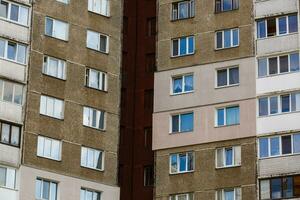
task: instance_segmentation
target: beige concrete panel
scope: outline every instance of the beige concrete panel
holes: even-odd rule
[[[298,5],[297,0],[287,0],[283,1],[279,0],[257,0],[255,3],[255,16],[256,18],[260,18],[272,16],[281,15],[287,13],[297,12],[298,10]]]
[[[10,79],[19,81],[24,82],[26,81],[26,68],[28,68],[24,65],[19,64],[14,62],[2,59],[0,59],[0,76],[3,76]]]
[[[21,124],[23,123],[22,118],[22,106],[7,102],[1,101],[0,102],[0,117],[1,119],[17,123]]]
[[[12,40],[19,41],[19,42],[28,43],[30,38],[30,32],[29,27],[28,27],[11,22],[0,18],[0,23],[1,31],[0,36],[6,37]]]
[[[0,164],[8,165],[9,166],[14,167],[18,167],[20,163],[20,148],[7,145],[3,144],[0,144]]]

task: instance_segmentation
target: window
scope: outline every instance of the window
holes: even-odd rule
[[[171,133],[186,132],[193,131],[194,119],[194,113],[193,112],[189,113],[179,114],[171,116]]]
[[[230,29],[219,31],[216,32],[216,49],[220,49],[236,47],[239,46],[239,29],[237,28],[233,29]]]
[[[221,108],[217,109],[217,126],[221,126],[236,125],[240,123],[240,110],[239,106],[235,106],[231,107]]]
[[[216,191],[216,200],[239,200],[243,199],[241,197],[241,188],[227,188],[225,189],[221,189]]]
[[[276,136],[259,138],[259,157],[262,158],[275,157],[285,155],[296,154],[300,153],[300,133],[296,133],[291,135]]]
[[[273,178],[260,180],[260,199],[263,200],[289,198],[299,198],[300,196],[299,190],[300,182],[300,175],[295,175],[297,176],[279,177]]]
[[[6,167],[0,166],[0,186],[3,187],[9,188],[11,189],[15,189],[16,170],[15,169]]]
[[[36,181],[36,193],[35,195],[37,200],[57,200],[57,183],[52,181],[46,180],[39,178],[37,178]]]
[[[153,165],[149,166],[145,166],[144,169],[144,186],[153,186],[154,184],[154,170]]]
[[[215,0],[215,12],[218,13],[228,11],[235,10],[239,8],[239,0]]]
[[[194,0],[188,0],[190,1],[186,1],[176,2],[172,4],[172,20],[177,20],[190,18],[194,17],[195,13],[195,5]]]
[[[64,107],[64,102],[65,101],[61,100],[51,97],[42,95],[40,99],[40,114],[46,115],[51,117],[59,119],[63,119],[64,117],[64,111],[63,113]]]
[[[229,68],[217,70],[217,87],[221,87],[235,85],[239,84],[239,68],[237,67],[232,67],[230,68]]]
[[[93,169],[102,170],[104,170],[104,152],[99,150],[94,149],[85,147],[81,147],[81,166]]]
[[[7,81],[1,80],[0,78],[0,100],[8,102],[19,105],[22,105],[23,97],[23,86],[20,84],[15,83]]]
[[[43,157],[55,160],[61,160],[61,141],[49,138],[44,137],[42,136],[38,136],[37,154],[37,156]]]
[[[241,164],[241,146],[233,146],[235,147],[230,147],[220,148],[216,149],[216,167],[219,168],[227,167],[240,166]]]
[[[190,172],[194,170],[194,153],[192,152],[186,152],[184,153],[171,154],[170,157],[170,174],[183,173]]]
[[[291,15],[283,16],[274,18],[270,18],[257,21],[257,38],[265,38],[275,36],[283,35],[293,33],[298,31],[298,25],[297,14],[293,14]]]
[[[69,4],[69,0],[57,0],[57,1],[65,4]]]
[[[172,93],[175,94],[179,94],[191,92],[194,90],[193,84],[194,86],[193,79],[193,74],[190,74],[186,75],[176,76],[172,78],[172,87],[173,85]]]
[[[13,3],[1,0],[0,3],[0,17],[10,20],[15,22],[26,26],[28,25],[29,9],[28,7],[23,6]]]
[[[98,129],[104,130],[105,128],[105,112],[103,111],[98,110],[88,107],[84,107],[83,112],[83,125],[91,127]]]
[[[185,194],[178,194],[172,195],[170,196],[170,200],[193,200],[194,198],[194,194],[192,193],[187,193]]]
[[[21,128],[20,126],[9,124],[11,123],[1,122],[0,123],[1,131],[0,129],[1,137],[1,143],[9,144],[15,146],[19,147],[20,146],[20,142]]]
[[[65,68],[66,64],[64,60],[59,59],[47,56],[44,56],[43,73],[47,75],[55,77],[61,79],[65,80],[66,78],[66,70]]]
[[[96,32],[88,30],[87,33],[87,47],[91,49],[105,53],[108,53],[109,39],[110,38],[106,35]]]
[[[183,37],[175,39],[172,40],[172,55],[173,57],[180,56],[195,54],[194,53],[195,48],[194,43],[195,41],[194,36],[189,36],[187,37]]]
[[[80,196],[80,200],[101,200],[101,192],[93,191],[88,189],[82,188],[81,189]]]
[[[27,52],[27,46],[26,46],[22,44],[6,40],[0,38],[0,58],[5,58],[3,59],[11,60],[17,62],[21,64],[26,64]]]
[[[46,16],[46,20],[45,33],[48,37],[49,36],[59,39],[63,40],[68,41],[69,24],[65,22],[58,20],[47,17]]]
[[[89,68],[86,68],[86,86],[92,88],[104,91],[107,91],[107,74],[103,72]]]
[[[292,53],[287,55],[283,55],[274,57],[266,58],[262,58],[258,59],[258,77],[264,77],[266,76],[279,74],[291,72],[298,72],[299,70],[299,54],[298,52],[296,53]]]
[[[101,15],[108,16],[110,15],[109,0],[88,0],[88,9],[89,11],[97,13]]]

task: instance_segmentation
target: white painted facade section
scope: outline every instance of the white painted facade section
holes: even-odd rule
[[[256,84],[256,88],[257,94],[258,96],[271,93],[289,91],[296,90],[300,88],[300,72],[295,72],[297,73],[290,73],[273,76],[261,78],[258,78]]]
[[[10,189],[2,187],[0,187],[0,199],[3,200],[17,200],[19,199],[19,195],[17,190]]]
[[[19,64],[14,62],[2,59],[0,59],[0,76],[3,76],[9,78],[9,79],[18,81],[25,82],[26,80],[26,66],[24,65]]]
[[[28,43],[30,38],[30,32],[29,27],[24,26],[19,24],[14,23],[16,22],[11,22],[0,18],[0,25],[1,29],[0,36],[8,38],[12,40],[19,41],[19,42]]]
[[[257,52],[257,56],[264,56],[282,52],[283,53],[288,52],[295,51],[299,49],[299,37],[298,33],[292,33],[294,34],[290,34],[282,36],[277,36],[261,39],[257,39],[256,44]]]
[[[285,1],[279,0],[261,0],[255,2],[255,17],[258,18],[262,18],[270,16],[280,15],[288,13],[297,12],[298,5],[297,0],[283,0]]]
[[[262,178],[263,177],[267,177],[279,175],[300,173],[300,167],[299,169],[300,163],[300,155],[295,155],[291,156],[287,156],[272,158],[265,159],[259,160],[258,165],[258,176]]]
[[[295,130],[299,130],[300,128],[300,112],[292,112],[294,113],[281,114],[270,116],[262,117],[258,117],[257,122],[257,135],[265,134],[270,133],[286,131]]]
[[[31,200],[35,199],[35,182],[37,177],[55,181],[58,183],[58,191],[57,196],[58,196],[57,200],[80,200],[80,190],[82,187],[102,192],[102,198],[100,199],[107,200],[119,200],[119,195],[120,191],[119,187],[115,187],[102,184],[81,179],[71,177],[45,171],[35,169],[24,166],[21,166],[20,171],[20,197],[22,197],[22,200]]]
[[[21,105],[17,105],[12,103],[1,101],[0,102],[0,119],[21,124],[23,123],[22,120],[22,107]]]
[[[20,148],[7,145],[3,144],[0,143],[0,163],[6,165],[8,165],[14,167],[18,167],[20,164]]]

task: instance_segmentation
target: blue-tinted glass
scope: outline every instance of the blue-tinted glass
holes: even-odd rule
[[[258,77],[262,77],[267,76],[267,58],[262,58],[264,59],[259,59],[258,62]]]
[[[282,194],[281,196],[281,179],[279,178],[277,179],[271,179],[271,184],[272,192],[271,196],[273,200],[274,199],[281,198]]]
[[[270,114],[274,114],[278,113],[278,98],[276,97],[270,97]]]
[[[171,158],[171,172],[177,172],[177,164],[178,166],[177,159],[177,154],[172,154],[170,160]]]
[[[293,197],[293,178],[291,177],[285,177],[287,178],[283,178],[283,197],[285,198],[289,198]]]
[[[181,19],[188,18],[188,10],[189,4],[188,2],[185,2],[177,4],[179,5],[179,18]]]
[[[192,131],[193,129],[193,122],[194,120],[193,113],[189,113],[187,114],[181,114],[181,130],[179,131],[183,132],[188,131]]]
[[[286,34],[287,32],[287,19],[284,15],[284,17],[281,17],[277,20],[279,20],[279,34]]]
[[[16,58],[16,53],[17,45],[13,43],[8,42],[7,57],[12,60],[15,60]]]
[[[19,10],[19,6],[12,4],[11,7],[10,19],[14,21],[18,21]]]
[[[45,32],[46,30],[46,35],[52,36],[53,26],[53,20],[48,18],[46,18],[46,28]]]
[[[182,91],[182,77],[178,78],[174,78],[173,81],[173,93],[181,93]]]
[[[43,181],[42,188],[42,199],[49,199],[49,194],[50,186],[50,182],[46,181]]]
[[[184,55],[187,54],[187,38],[181,38],[180,41],[180,55]]]
[[[239,121],[240,115],[239,107],[232,107],[230,108],[226,108],[226,125],[230,125],[239,124],[240,120]]]
[[[233,10],[232,9],[232,0],[223,0],[223,11]]]
[[[231,191],[226,191],[224,192],[225,200],[234,200],[235,199],[234,196],[234,190],[229,190]]]
[[[226,159],[226,166],[234,165],[233,164],[233,149],[231,148],[227,148],[225,149]]]
[[[221,32],[217,32],[216,36],[217,38],[217,48],[222,48],[223,46],[223,40],[222,36],[223,38],[223,33]]]
[[[268,138],[260,138],[259,141],[259,152],[260,158],[268,157],[269,156],[268,149],[269,149],[268,144]]]
[[[217,115],[218,119],[218,126],[220,126],[225,125],[224,114],[224,109],[218,109],[217,113],[218,117]]]
[[[289,33],[296,32],[298,31],[298,24],[297,15],[292,15],[288,17],[289,23]]]
[[[179,132],[179,115],[175,115],[173,116],[172,117],[172,132]]]
[[[285,96],[281,96],[281,102],[282,112],[289,112],[290,110],[290,96],[288,95],[283,95]]]
[[[231,47],[231,30],[225,30],[224,33],[224,46],[225,48],[230,47]]]
[[[192,91],[193,89],[193,75],[187,75],[189,76],[185,76],[185,83],[184,90],[187,91]]]
[[[280,141],[279,143],[280,138],[278,137],[272,137],[274,138],[270,138],[270,146],[271,152],[270,150],[271,156],[275,156],[280,154]]]
[[[233,68],[229,69],[229,83],[230,85],[234,84],[238,84],[239,82],[239,68],[237,67],[235,68]]]
[[[257,37],[260,38],[265,38],[266,36],[266,25],[265,20],[261,20],[263,21],[258,21],[257,24]]]
[[[268,115],[268,99],[267,97],[265,98],[260,98],[259,101],[259,116],[264,116]]]
[[[295,134],[293,137],[293,152],[296,153],[300,153],[300,134]]]
[[[299,53],[292,53],[294,54],[290,54],[290,71],[299,71]]]
[[[5,51],[5,46],[6,42],[5,41],[0,39],[0,57],[4,57]]]
[[[217,73],[217,86],[226,86],[227,84],[227,69],[222,69],[224,70],[218,70]]]
[[[234,29],[232,32],[233,36],[233,46],[238,46],[239,44],[239,30],[238,29]]]
[[[193,53],[194,51],[194,37],[192,36],[188,38],[188,45],[189,43],[188,53]]]
[[[186,169],[187,163],[186,164],[187,160],[186,154],[180,154],[179,157],[180,164],[179,169],[180,172],[188,170]]]

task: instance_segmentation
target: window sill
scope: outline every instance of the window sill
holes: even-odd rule
[[[62,79],[51,75],[45,74],[47,73],[42,73],[44,76],[50,78],[55,79],[60,81],[64,81],[65,83],[66,79]]]
[[[90,87],[86,85],[84,86],[88,89],[94,90],[99,92],[108,93],[108,91],[106,90],[101,90],[96,88]]]
[[[178,93],[171,93],[170,96],[176,96],[183,95],[187,94],[194,93],[194,90],[191,91]]]
[[[195,55],[195,52],[194,52],[192,53],[191,53],[183,55],[171,56],[171,59],[182,58],[182,57],[186,57],[190,56]]]
[[[24,65],[24,63],[21,63],[17,61],[2,57],[0,57],[0,59],[10,62],[16,64],[21,65],[25,67],[27,66],[27,61]]]
[[[58,160],[48,157],[41,156],[37,155],[38,158],[40,158],[48,160],[55,161],[59,163],[63,162],[62,161],[62,159]]]
[[[257,79],[261,79],[275,77],[286,75],[290,74],[299,73],[300,72],[300,68],[298,71],[292,71],[281,73],[268,75],[259,77],[257,77]]]
[[[169,135],[175,135],[189,133],[193,133],[194,130],[190,130],[188,131],[174,132],[170,132]]]
[[[17,25],[22,27],[27,28],[29,29],[29,25],[25,25],[12,20],[2,17],[0,17],[0,20],[5,21],[9,23]]]
[[[194,173],[194,170],[190,171],[182,172],[170,173],[168,174],[173,176],[174,175],[187,174]]]
[[[85,166],[80,165],[81,168],[88,169],[100,172],[104,172],[104,169],[100,169],[92,168]]]
[[[267,36],[263,38],[257,38],[257,35],[256,37],[257,42],[258,41],[262,40],[266,40],[274,38],[284,37],[285,36],[294,35],[298,34],[298,32],[294,32],[292,33],[283,34],[279,35],[271,36]]]
[[[239,9],[238,7],[237,9],[233,9],[224,11],[218,11],[220,12],[214,11],[214,14],[219,14],[231,12],[238,11]]]
[[[68,39],[63,39],[59,38],[49,35],[48,35],[45,33],[44,35],[49,38],[56,39],[54,40],[62,41],[66,43],[68,43]]]
[[[277,158],[289,157],[298,156],[300,155],[300,153],[291,153],[293,154],[288,154],[275,156],[271,156],[267,157],[259,158],[259,160],[267,160]]]
[[[240,124],[239,122],[238,124],[226,125],[221,125],[219,126],[215,125],[215,128],[222,128],[226,127],[239,126]]]
[[[39,112],[40,116],[42,116],[53,119],[61,121],[64,121],[64,118],[58,118],[44,114],[40,113]]]
[[[195,16],[191,17],[190,17],[178,19],[170,19],[170,22],[175,22],[173,23],[177,22],[182,21],[190,20],[195,18]]]
[[[288,112],[284,112],[273,114],[266,115],[262,116],[258,116],[258,118],[266,118],[270,117],[283,115],[296,113],[300,113],[300,111],[290,111]]]
[[[109,52],[105,52],[95,49],[91,48],[86,46],[87,49],[90,50],[95,51],[93,52],[101,53],[107,55],[109,55]]]
[[[1,144],[13,147],[20,149],[20,145],[16,146],[18,145],[9,144],[11,143],[6,143],[1,141],[0,144]]]
[[[111,15],[106,15],[99,13],[98,13],[94,11],[88,10],[89,13],[101,16],[109,19],[110,17],[111,19]]]
[[[85,125],[82,125],[86,128],[89,128],[95,130],[105,133],[107,131],[105,129],[101,129],[89,126]]]
[[[219,51],[231,49],[237,48],[241,45],[239,44],[240,45],[229,47],[219,48],[215,48],[215,51]]]
[[[18,190],[14,188],[4,187],[6,186],[0,186],[0,188],[1,188],[13,191],[18,192]]]
[[[233,165],[235,166],[230,166],[218,167],[214,168],[217,170],[228,169],[233,168],[237,168],[242,166],[240,165]]]
[[[215,89],[222,89],[227,88],[236,87],[240,86],[240,83],[236,83],[238,84],[227,85],[223,86],[215,86]]]

